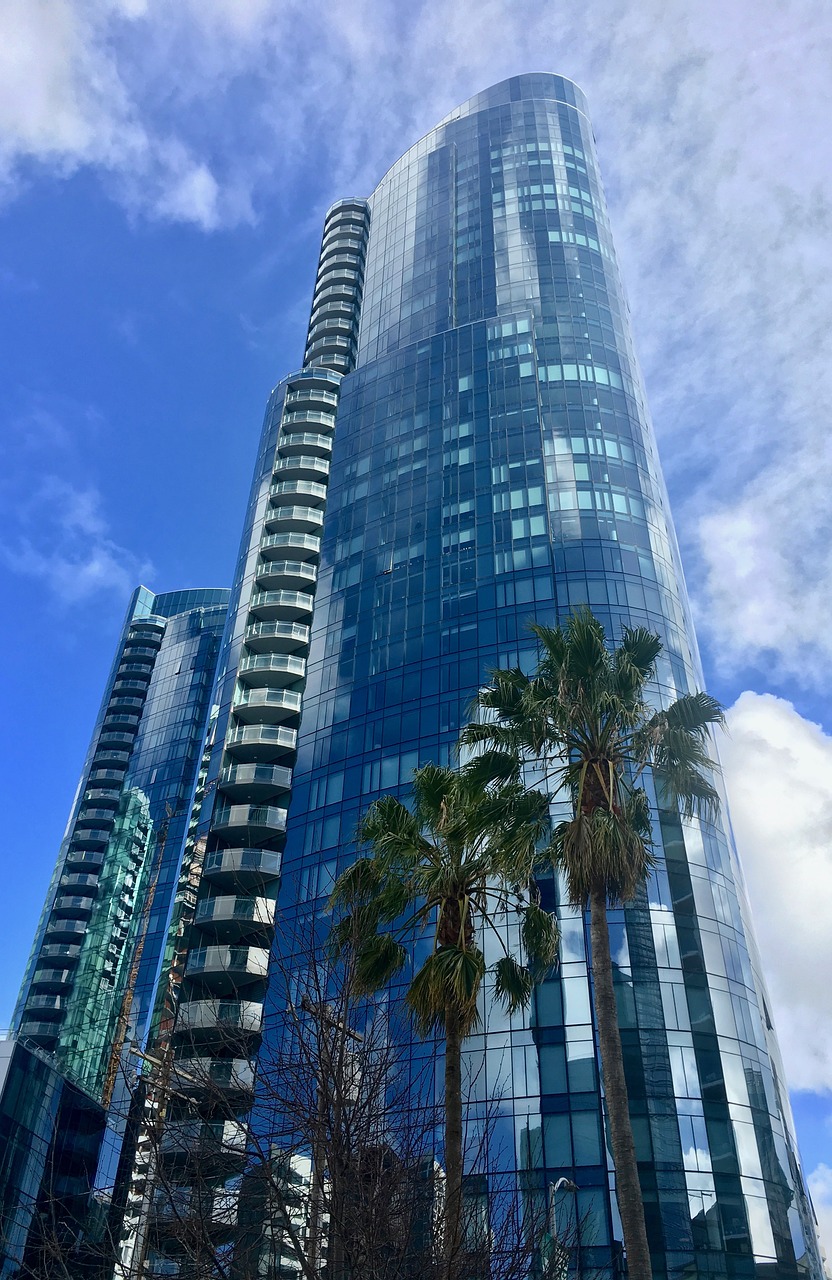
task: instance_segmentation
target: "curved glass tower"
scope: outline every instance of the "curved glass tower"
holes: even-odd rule
[[[217,744],[209,771],[218,784],[200,831],[208,846],[177,1035],[178,1055],[216,1078],[222,1062],[241,1079],[260,1044],[264,962],[276,899],[282,913],[323,909],[334,877],[353,855],[357,819],[378,794],[405,788],[416,764],[447,759],[487,667],[535,663],[528,620],[552,623],[586,601],[614,639],[625,625],[645,625],[665,643],[655,696],[663,701],[703,684],[678,553],[631,335],[584,98],[578,87],[558,76],[534,73],[502,82],[459,107],[393,165],[367,200],[340,201],[327,215],[303,371],[282,381],[269,402],[223,655]],[[687,821],[655,807],[657,865],[645,894],[611,919],[624,1053],[656,1277],[822,1277],[814,1221],[801,1174],[783,1079],[729,824]],[[562,927],[561,963],[525,1019],[487,1010],[484,1029],[468,1047],[476,1096],[499,1099],[499,1126],[530,1193],[543,1197],[559,1177],[574,1182],[583,1238],[571,1264],[586,1274],[623,1275],[598,1072],[585,922],[552,881],[542,888]],[[251,1100],[243,1087],[228,1085],[239,1116]]]

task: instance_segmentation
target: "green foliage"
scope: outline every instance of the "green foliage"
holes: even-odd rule
[[[494,754],[539,761],[554,791],[571,795],[574,816],[558,825],[548,846],[548,856],[565,875],[572,902],[584,905],[593,891],[602,889],[610,903],[630,899],[653,865],[647,795],[637,783],[646,769],[651,769],[666,803],[679,806],[685,816],[714,817],[720,801],[712,780],[716,767],[708,754],[709,732],[724,720],[721,704],[704,692],[684,695],[658,712],[647,702],[647,689],[662,649],[660,638],[644,628],[625,629],[621,644],[611,651],[601,624],[586,607],[574,614],[563,628],[532,625],[540,653],[537,669],[529,677],[517,668],[491,671],[491,684],[480,692],[473,705],[480,718],[463,732],[462,741],[481,750],[484,763]]]
[[[433,931],[433,950],[409,983],[407,1001],[421,1034],[443,1028],[450,1012],[464,1036],[477,1024],[477,1000],[487,969],[480,939],[484,929],[493,931],[505,950],[502,933],[508,912],[519,921],[523,958],[504,956],[492,966],[496,995],[511,1010],[528,1004],[534,980],[556,961],[557,929],[554,919],[538,906],[534,874],[549,832],[547,795],[524,787],[518,755],[493,746],[457,770],[429,764],[415,771],[410,808],[391,795],[374,802],[360,824],[359,836],[370,848],[370,855],[356,860],[337,880],[330,903],[339,915],[330,933],[333,950],[353,949],[357,984],[363,992],[384,986],[408,961],[403,940],[420,930]]]

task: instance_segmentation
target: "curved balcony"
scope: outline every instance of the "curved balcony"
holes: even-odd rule
[[[47,968],[36,968],[32,978],[32,984],[43,990],[59,992],[72,984],[74,977],[74,969]]]
[[[186,976],[191,979],[205,979],[210,982],[211,990],[217,995],[234,992],[237,988],[264,980],[267,975],[269,959],[269,949],[264,947],[244,946],[213,945],[191,950],[187,958]]]
[[[225,839],[232,839],[244,837],[256,842],[273,839],[285,833],[287,818],[287,811],[277,806],[242,803],[227,805],[218,805],[214,811],[212,826],[214,833]]]
[[[75,829],[72,838],[72,847],[77,850],[81,849],[98,848],[104,845],[110,840],[111,829],[99,828],[93,829]]]
[[[177,1123],[169,1123],[163,1133],[159,1148],[160,1155],[166,1164],[181,1164],[198,1163],[200,1174],[204,1176],[210,1169],[235,1168],[245,1160],[248,1139],[246,1126],[238,1121],[203,1122],[198,1120],[187,1120]]]
[[[113,715],[118,711],[129,715],[142,710],[145,704],[145,698],[134,694],[113,689],[108,705],[108,715]]]
[[[300,430],[289,434],[281,435],[278,446],[279,457],[286,457],[298,453],[305,453],[328,459],[332,452],[332,437],[316,432],[307,432]]]
[[[328,266],[318,275],[312,303],[312,315],[319,303],[325,299],[331,297],[331,291],[340,289],[353,291],[356,295],[360,293],[363,283],[363,272],[358,265],[335,264]]]
[[[298,409],[285,412],[281,422],[282,430],[303,429],[303,424],[307,423],[330,430],[334,429],[336,414],[332,412],[310,409]]]
[[[39,1043],[43,1043],[56,1040],[59,1029],[58,1023],[35,1019],[30,1019],[24,1016],[19,1027],[18,1034],[20,1038],[33,1040]]]
[[[292,778],[292,770],[285,766],[256,763],[241,763],[226,767],[221,774],[219,782],[220,789],[223,794],[239,801],[260,802],[278,794],[285,794],[291,790]]]
[[[219,1059],[207,1057],[177,1059],[173,1066],[173,1084],[177,1092],[189,1095],[217,1094],[222,1098],[247,1097],[253,1094],[255,1072],[254,1063],[246,1058]]]
[[[204,1186],[195,1187],[171,1185],[157,1189],[156,1196],[150,1210],[150,1226],[162,1240],[164,1249],[177,1249],[182,1231],[196,1233],[197,1240],[207,1233],[216,1241],[237,1228],[239,1207],[237,1192],[222,1191],[209,1192]],[[144,1267],[145,1274],[155,1275],[160,1273]],[[165,1257],[164,1261],[170,1263],[173,1259]]]
[[[98,826],[103,828],[102,824],[106,824],[111,825],[114,820],[114,808],[109,808],[87,807],[84,803],[76,819],[77,826]]]
[[[331,257],[340,254],[350,254],[354,258],[360,258],[364,251],[365,244],[364,229],[355,224],[334,225],[323,239],[319,258],[322,263]]]
[[[243,657],[238,669],[238,676],[241,682],[249,686],[283,687],[291,685],[305,677],[306,671],[306,660],[293,655],[275,654],[260,654]]]
[[[123,745],[112,745],[106,742],[102,742],[101,734],[98,740],[92,765],[94,769],[116,765],[126,765],[129,761],[131,752],[124,749]]]
[[[91,803],[99,805],[105,802],[110,802],[114,808],[117,806],[121,796],[121,787],[105,787],[92,785],[88,787],[84,794],[84,804]]]
[[[317,275],[320,280],[326,272],[339,268],[343,268],[349,272],[355,271],[362,273],[364,265],[362,251],[363,245],[360,243],[354,247],[350,246],[336,246],[331,240],[326,246],[322,246]]]
[[[142,717],[132,709],[124,710],[119,709],[118,698],[108,704],[102,724],[102,730],[109,731],[126,726],[136,731]]]
[[[101,768],[95,767],[90,773],[87,780],[88,786],[108,784],[112,786],[114,790],[120,790],[122,784],[127,772],[123,769],[117,769]]]
[[[41,947],[39,955],[39,960],[48,959],[68,963],[78,959],[81,950],[80,945],[74,944],[47,944]]]
[[[51,916],[46,927],[45,936],[52,940],[61,939],[66,942],[70,942],[83,939],[87,931],[87,921],[74,918],[65,918],[58,916]]]
[[[71,847],[67,853],[65,867],[79,868],[84,870],[99,869],[103,865],[105,854],[104,850],[90,849],[77,849]]]
[[[262,688],[260,689],[243,689],[233,705],[232,709],[237,721],[249,724],[276,724],[298,720],[301,709],[301,695],[294,691]]]
[[[146,683],[150,681],[153,671],[153,665],[145,662],[139,662],[123,661],[119,666],[116,672],[116,679],[127,678],[137,680],[144,679]]]
[[[311,381],[295,383],[287,392],[284,401],[284,408],[290,409],[299,404],[323,407],[338,408],[339,394],[337,390],[325,389]]]
[[[312,311],[313,316],[320,305],[336,301],[345,303],[357,308],[361,294],[361,286],[354,282],[341,282],[341,283],[324,288],[315,295]]]
[[[138,726],[123,726],[115,729],[105,723],[104,729],[100,735],[96,747],[97,753],[109,747],[121,751],[132,749]]]
[[[175,1033],[221,1032],[244,1034],[258,1034],[262,1029],[263,1005],[257,1001],[219,1000],[185,1000],[179,1005]]]
[[[91,912],[95,902],[95,898],[88,895],[60,894],[55,899],[51,912],[56,915],[80,917]]]
[[[353,367],[354,361],[352,356],[323,352],[310,355],[309,360],[310,366],[317,366],[330,368],[345,374],[349,373]]]
[[[226,738],[226,749],[231,756],[242,761],[260,762],[282,758],[295,753],[297,745],[297,730],[283,726],[256,724],[248,726],[237,726]]]
[[[324,333],[313,342],[309,343],[306,349],[306,355],[308,359],[322,358],[331,354],[346,359],[352,358],[355,353],[355,339],[342,337],[336,333],[332,334]]]
[[[275,905],[273,900],[260,896],[223,895],[198,901],[194,920],[197,926],[207,929],[221,941],[239,941],[247,937],[268,938],[273,930]]]
[[[356,334],[355,316],[350,314],[351,309],[336,304],[316,312],[309,329],[307,337],[307,348],[323,336],[339,336],[351,342],[355,340]],[[338,314],[334,314],[337,308]]]
[[[97,889],[99,882],[99,878],[96,874],[88,873],[66,873],[61,876],[60,885],[60,889],[82,889],[86,888]]]
[[[327,491],[327,486],[310,480],[278,480],[271,485],[270,494],[270,501],[273,506],[292,506],[300,502],[310,506],[322,505],[326,501]]]
[[[310,633],[310,626],[300,623],[272,620],[250,623],[246,629],[244,638],[246,646],[250,651],[261,653],[295,653],[299,650],[308,648]]]
[[[274,465],[272,477],[276,480],[301,480],[324,483],[328,480],[330,471],[330,464],[327,458],[314,455],[294,454],[290,456],[278,458]]]
[[[267,510],[264,519],[266,527],[269,531],[282,531],[287,530],[314,533],[321,530],[324,522],[324,514],[322,509],[305,506],[280,506]]]
[[[314,586],[317,580],[317,568],[313,565],[300,561],[265,560],[258,565],[255,575],[257,586],[266,590],[287,588],[300,589],[307,589]]]
[[[155,658],[159,651],[161,640],[154,646],[147,643],[147,638],[138,638],[134,640],[129,636],[122,650],[122,654],[123,658],[128,659]]]
[[[348,325],[352,333],[357,330],[356,306],[335,300],[330,302],[326,302],[315,308],[310,321],[310,334],[313,327],[330,322],[342,322]]]
[[[294,559],[306,562],[319,559],[321,542],[319,537],[303,533],[287,532],[276,533],[262,538],[259,549],[261,556],[265,559],[280,559],[290,552]]]
[[[213,850],[206,855],[203,870],[205,879],[218,886],[243,890],[257,889],[279,878],[281,861],[281,855],[278,851],[245,847]]]
[[[49,1012],[59,1014],[66,1009],[66,997],[59,994],[50,994],[34,995],[30,994],[26,1002],[26,1011],[41,1013]]]
[[[258,619],[279,619],[291,621],[310,617],[313,609],[313,596],[305,592],[289,590],[277,590],[273,591],[253,591],[250,601],[250,610]]]

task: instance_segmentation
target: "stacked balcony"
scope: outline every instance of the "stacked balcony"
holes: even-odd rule
[[[257,534],[257,554],[249,595],[241,597],[242,646],[219,765],[211,821],[174,1034],[175,1074],[183,1101],[170,1120],[202,1117],[178,1139],[172,1131],[165,1160],[187,1199],[196,1162],[215,1163],[218,1184],[229,1174],[217,1154],[219,1126],[233,1126],[246,1116],[254,1091],[254,1063],[261,1039],[269,953],[274,936],[278,887],[305,682],[332,448],[341,379],[354,366],[368,214],[363,202],[345,201],[336,206],[327,217],[304,369],[287,380],[266,509]]]
[[[357,353],[358,331],[368,228],[367,209],[361,201],[343,201],[330,210],[325,225],[304,360],[306,367],[321,365],[347,374],[354,365]]]
[[[140,724],[148,688],[164,633],[165,621],[153,618],[136,620],[129,627],[95,745],[92,762],[69,835],[63,871],[49,917],[19,1031],[49,1050],[56,1047],[67,1003],[73,988],[75,969],[98,893],[99,876],[116,818],[126,772]]]

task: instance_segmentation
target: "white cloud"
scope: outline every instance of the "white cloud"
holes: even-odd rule
[[[774,1008],[774,1017],[789,1084],[794,1089],[832,1092],[832,941],[828,905],[832,900],[832,739],[781,698],[745,691],[727,713],[729,731],[720,747],[736,839],[748,886],[756,932]]]
[[[552,69],[574,77],[588,91],[639,346],[703,632],[726,672],[753,665],[820,686],[832,652],[824,605],[832,592],[829,504],[832,470],[826,427],[832,415],[832,276],[825,267],[832,218],[831,33],[827,0],[637,0],[451,1],[354,0],[349,6],[303,0],[7,0],[0,64],[0,165],[11,191],[31,172],[32,161],[65,172],[90,164],[130,210],[210,229],[249,220],[267,201],[296,226],[338,195],[367,192],[403,148],[470,93],[519,70]]]
[[[814,1206],[819,1222],[821,1240],[825,1246],[832,1241],[832,1168],[821,1162],[809,1175],[807,1179]]]
[[[152,574],[152,566],[113,540],[101,509],[101,496],[92,485],[81,488],[55,476],[48,476],[22,500],[9,506],[6,516],[6,533],[0,544],[0,558],[13,573],[39,580],[53,600],[62,606],[70,606],[103,597],[125,598],[138,583]]]

